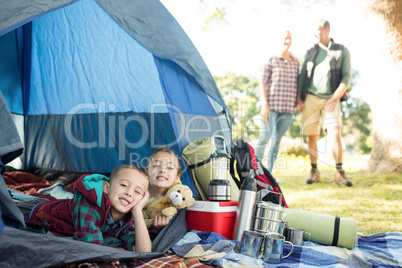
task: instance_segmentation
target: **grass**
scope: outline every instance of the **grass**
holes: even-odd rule
[[[305,183],[310,171],[309,157],[279,156],[277,160],[284,162],[281,169],[278,165],[273,172],[273,176],[281,182],[280,186],[289,207],[289,208],[300,209],[334,216],[345,217],[353,217],[357,222],[357,228],[359,233],[366,235],[382,232],[402,232],[402,174],[376,174],[363,171],[369,158],[369,156],[345,155],[344,160],[344,167],[348,176],[353,183],[353,187],[343,187],[339,186],[334,183],[334,165],[328,159],[327,164],[319,162],[319,168],[321,176],[321,182],[317,184],[309,185]]]

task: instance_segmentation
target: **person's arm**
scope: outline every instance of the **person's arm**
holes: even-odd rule
[[[73,235],[74,239],[95,244],[103,245],[103,236],[101,231],[100,220],[100,215],[92,203],[88,202],[86,198],[82,197],[83,198],[78,199],[73,209],[72,216],[73,224],[75,228],[75,231]]]
[[[261,111],[260,115],[261,113],[262,120],[264,123],[267,122],[267,121],[270,116],[270,112],[268,103],[266,86],[267,84],[263,82],[261,82],[260,85],[260,93]]]
[[[342,66],[342,78],[340,83],[338,87],[335,91],[333,95],[329,98],[325,107],[325,110],[328,112],[332,111],[336,106],[336,105],[340,100],[341,98],[346,92],[350,86],[352,78],[352,72],[351,65],[350,54],[347,48],[345,46],[343,51]]]
[[[155,216],[152,228],[153,233],[154,232],[159,232],[168,224],[170,220],[169,217],[165,216],[160,213],[157,213]]]
[[[269,88],[272,75],[272,57],[264,67],[264,72],[261,81],[259,85],[260,100],[261,106],[261,115],[263,123],[267,122],[267,121],[270,116],[270,111],[268,101],[267,89]]]
[[[143,197],[131,210],[132,216],[134,221],[135,233],[135,247],[133,247],[133,251],[138,252],[151,252],[152,248],[150,237],[145,222],[142,211],[148,200],[149,196],[148,190],[147,192],[145,192]]]
[[[304,109],[305,108],[304,103],[301,99],[301,92],[297,92],[297,97],[296,104],[298,113],[301,113]]]
[[[341,82],[339,86],[334,93],[328,100],[325,106],[325,110],[326,112],[330,112],[334,110],[336,108],[340,101],[340,99],[346,91],[348,88],[345,83]]]
[[[302,65],[302,67],[300,73],[298,77],[297,90],[297,99],[296,101],[297,109],[299,113],[303,111],[305,107],[304,104],[303,100],[301,98],[302,91],[304,83],[305,83],[305,79],[307,75],[307,70],[306,65],[308,52],[306,52],[304,57],[304,61]]]

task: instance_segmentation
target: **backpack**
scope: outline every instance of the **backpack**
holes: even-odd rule
[[[257,159],[254,153],[254,148],[240,137],[237,140],[237,144],[235,144],[231,157],[230,169],[230,173],[239,188],[245,179],[249,177],[255,177],[259,191],[264,189],[272,191],[266,195],[261,199],[264,201],[271,202],[275,204],[280,204],[284,207],[288,207],[282,192],[278,184],[275,179],[272,175],[261,163],[259,159]],[[239,178],[236,177],[235,172],[235,168],[236,170]]]

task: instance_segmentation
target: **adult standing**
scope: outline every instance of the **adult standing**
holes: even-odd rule
[[[264,67],[263,75],[260,84],[261,117],[262,121],[260,127],[259,138],[255,148],[255,154],[258,159],[263,160],[264,153],[266,146],[271,138],[271,142],[268,154],[267,165],[269,171],[272,171],[279,149],[280,142],[282,137],[291,125],[292,120],[296,105],[297,87],[297,82],[299,70],[299,61],[290,53],[289,49],[292,43],[292,36],[290,32],[291,31],[285,31],[281,54],[272,56]]]
[[[297,108],[299,112],[303,111],[302,122],[302,136],[308,136],[309,153],[311,165],[311,173],[309,178],[306,182],[309,184],[320,182],[320,175],[317,167],[318,151],[317,143],[319,138],[321,117],[324,116],[324,123],[323,127],[332,143],[333,156],[335,160],[336,166],[335,182],[342,186],[352,186],[352,182],[347,178],[345,172],[342,167],[343,153],[341,140],[342,136],[342,113],[340,107],[340,101],[350,86],[352,77],[350,54],[348,50],[345,46],[335,43],[333,39],[329,37],[330,31],[330,25],[328,21],[322,19],[317,22],[317,27],[314,34],[318,43],[308,50],[305,56],[305,60],[302,67],[298,83]]]

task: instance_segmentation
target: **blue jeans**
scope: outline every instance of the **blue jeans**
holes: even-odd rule
[[[267,162],[268,162],[267,168],[271,173],[279,151],[279,147],[282,136],[284,135],[290,126],[293,118],[293,114],[289,113],[280,113],[270,110],[270,116],[265,123],[261,121],[259,136],[258,142],[255,147],[255,154],[258,159],[263,163],[263,159],[265,148],[271,137],[271,142],[269,150]]]

